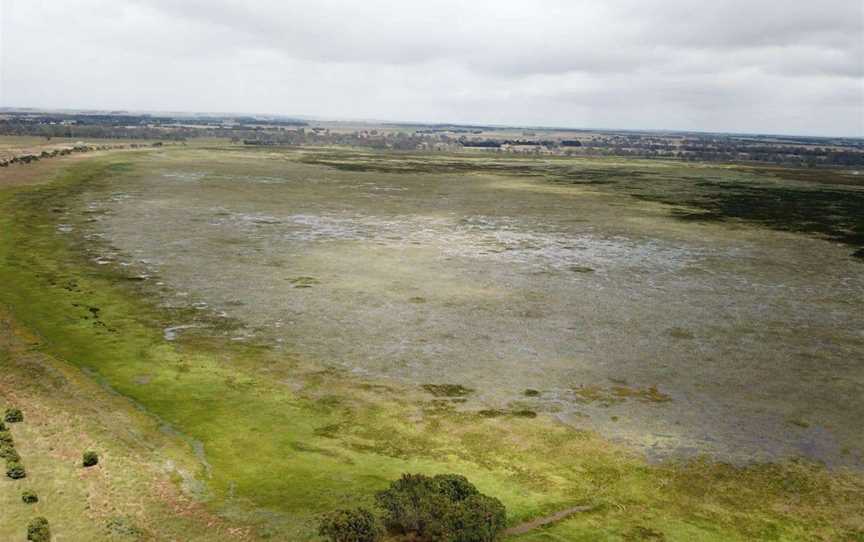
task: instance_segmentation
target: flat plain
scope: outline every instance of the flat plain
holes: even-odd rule
[[[864,261],[859,257],[864,233],[864,189],[852,172],[752,167],[615,158],[504,157],[493,153],[425,154],[333,148],[254,148],[209,142],[203,145],[111,153],[56,163],[37,180],[15,183],[0,192],[0,280],[15,287],[0,290],[4,311],[2,395],[41,415],[41,424],[13,429],[25,453],[46,474],[30,476],[50,498],[40,504],[60,537],[187,539],[314,539],[318,514],[336,507],[364,502],[402,472],[459,472],[505,503],[513,525],[580,504],[593,510],[520,536],[520,540],[639,540],[855,539],[862,536],[864,369]],[[83,476],[72,467],[76,452],[65,447],[80,437],[110,453],[103,470]],[[4,507],[26,510],[16,499],[28,481],[0,484]],[[13,537],[22,523],[15,514],[0,519],[0,536]],[[76,506],[113,493],[115,499],[82,512]],[[47,414],[64,402],[68,425]]]

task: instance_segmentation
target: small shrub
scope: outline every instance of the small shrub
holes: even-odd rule
[[[398,480],[392,483],[388,489],[376,494],[376,502],[384,512],[384,524],[392,534],[409,537],[420,542],[489,542],[494,541],[505,525],[506,511],[502,503],[497,499],[483,495],[465,477],[458,475],[439,475],[432,477],[419,474],[405,474]]]
[[[4,432],[8,430],[8,429],[3,420],[0,420],[0,432]]]
[[[30,490],[24,490],[22,493],[22,501],[27,504],[32,504],[38,502],[38,497],[36,493]]]
[[[10,460],[15,461],[20,460],[20,457],[14,446],[14,444],[10,442],[0,442],[0,458],[10,461]]]
[[[14,423],[23,422],[23,413],[20,409],[16,408],[7,408],[5,412],[4,418],[5,422],[10,423]]]
[[[32,519],[28,525],[27,532],[27,538],[28,542],[50,542],[51,536],[48,520],[43,517],[37,517]]]
[[[369,511],[363,508],[359,508],[351,510],[338,510],[323,517],[319,527],[319,534],[333,542],[376,542],[382,539],[383,531],[377,518]]]
[[[6,468],[6,475],[11,479],[22,479],[26,477],[26,471],[23,465],[20,461],[16,460],[7,460]]]
[[[97,465],[99,461],[99,457],[97,453],[92,451],[87,451],[83,453],[82,459],[82,463],[83,467],[91,467]]]

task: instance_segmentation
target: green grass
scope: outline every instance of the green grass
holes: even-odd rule
[[[167,344],[161,330],[174,316],[136,296],[136,284],[84,261],[79,248],[55,232],[54,208],[62,207],[85,186],[135,174],[135,158],[99,158],[71,166],[51,184],[0,192],[0,302],[10,307],[19,322],[42,338],[37,349],[83,370],[98,382],[144,410],[149,419],[186,444],[186,455],[199,459],[195,475],[204,486],[199,495],[210,509],[240,525],[253,525],[258,535],[291,540],[313,539],[318,514],[336,507],[370,503],[373,493],[404,472],[463,473],[483,491],[504,501],[511,524],[580,503],[596,503],[599,509],[519,539],[528,540],[666,539],[673,540],[750,540],[839,539],[861,535],[864,503],[860,474],[834,473],[804,464],[764,465],[745,469],[706,462],[651,467],[594,435],[555,424],[551,419],[514,416],[486,417],[434,402],[423,390],[361,380],[262,348],[195,336]]]
[[[28,520],[40,515],[49,518],[56,540],[133,540],[119,532],[122,525],[127,533],[139,530],[152,540],[211,541],[213,532],[225,532],[224,524],[198,506],[184,499],[171,477],[180,481],[195,469],[195,463],[183,444],[161,431],[157,422],[131,405],[127,399],[107,391],[82,372],[39,351],[40,340],[9,318],[9,314],[0,305],[0,396],[3,404],[13,403],[22,406],[26,419],[12,428],[19,453],[27,467],[27,477],[20,480],[0,480],[0,540],[23,540]],[[81,452],[88,447],[99,451],[100,465],[84,470],[81,465]],[[29,490],[39,495],[38,503],[26,503],[21,496]]]

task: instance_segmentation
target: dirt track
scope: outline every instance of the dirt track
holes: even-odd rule
[[[544,526],[561,521],[575,514],[582,512],[587,512],[593,510],[598,507],[590,505],[576,506],[562,510],[553,514],[541,517],[535,519],[507,529],[504,533],[505,536],[515,536],[523,534]]]

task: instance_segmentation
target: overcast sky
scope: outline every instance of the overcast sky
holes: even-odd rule
[[[0,106],[266,113],[329,118],[590,127],[667,129],[864,136],[864,3],[860,0],[387,0],[0,0]]]

